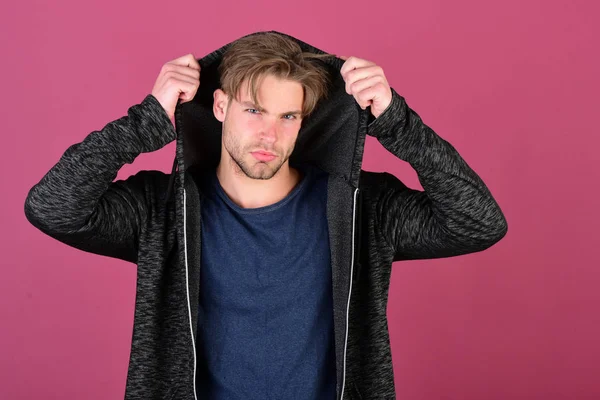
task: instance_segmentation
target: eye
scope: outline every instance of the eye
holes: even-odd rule
[[[259,111],[255,109],[246,109],[246,111],[252,114],[259,114]]]
[[[297,117],[293,114],[287,114],[289,115],[285,115],[284,118],[284,119],[291,120],[295,120],[296,118]]]

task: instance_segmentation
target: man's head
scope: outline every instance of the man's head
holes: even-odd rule
[[[231,44],[224,55],[219,70],[221,77],[221,89],[215,90],[213,109],[216,118],[223,123],[222,156],[221,161],[231,162],[247,176],[253,179],[270,179],[287,163],[294,148],[303,119],[312,112],[321,98],[326,95],[328,81],[327,72],[312,60],[329,56],[303,52],[299,45],[294,41],[276,33],[262,33],[242,38]]]

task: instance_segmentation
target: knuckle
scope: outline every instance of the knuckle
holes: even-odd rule
[[[162,66],[161,73],[166,76],[167,75],[171,73],[172,73],[173,69],[171,64],[169,63],[168,63]]]

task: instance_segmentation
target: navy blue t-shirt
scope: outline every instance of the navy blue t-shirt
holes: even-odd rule
[[[336,384],[330,251],[326,213],[327,174],[313,167],[305,166],[299,169],[303,174],[302,180],[285,199],[266,207],[247,209],[239,207],[227,196],[214,173],[205,177],[201,183],[204,196],[202,208],[202,234],[200,292],[197,350],[198,354],[197,385],[198,394],[214,400],[255,399],[335,399]]]

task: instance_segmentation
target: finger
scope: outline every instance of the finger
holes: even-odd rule
[[[168,62],[177,65],[185,66],[198,70],[200,70],[200,66],[192,53],[188,54]]]
[[[353,83],[350,87],[350,94],[358,94],[366,89],[376,85],[380,83],[384,83],[384,78],[379,75],[374,75],[376,76],[371,76],[357,81]]]
[[[346,91],[350,94],[349,88],[356,82],[363,79],[373,76],[380,76],[384,78],[384,74],[382,68],[376,65],[372,65],[374,66],[365,67],[349,71],[344,77],[346,84]]]
[[[371,86],[363,90],[355,95],[355,98],[361,107],[365,108],[369,106],[380,98],[381,94],[381,88],[378,83],[373,86]]]
[[[189,101],[191,101],[194,97],[197,91],[197,85],[190,83],[186,82],[182,82],[177,88],[179,92],[179,96],[177,97],[182,100],[180,101],[183,103]]]
[[[198,86],[200,81],[194,77],[191,77],[185,74],[180,73],[175,71],[169,71],[164,74],[165,84],[169,83],[176,86],[182,83],[192,84]]]
[[[200,76],[200,71],[192,68],[190,67],[180,65],[172,64],[166,64],[165,69],[165,74],[171,72],[187,76],[193,79],[199,80]]]
[[[337,57],[345,61],[346,60],[349,58],[346,56],[339,56]]]
[[[350,55],[342,66],[340,72],[343,76],[349,71],[353,70],[354,69],[375,65],[374,63],[366,60],[351,56]]]
[[[361,108],[361,109],[365,109],[372,103],[368,100],[366,100],[360,93],[354,96],[354,97],[356,101]]]

